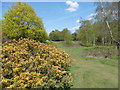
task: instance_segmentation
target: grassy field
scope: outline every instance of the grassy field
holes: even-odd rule
[[[65,51],[66,53],[70,54],[71,57],[73,61],[72,61],[70,70],[72,74],[73,78],[73,88],[117,88],[118,86],[118,65],[117,67],[118,62],[117,57],[104,58],[88,57],[83,56],[83,52],[87,51],[92,50],[93,47],[85,47],[77,46],[67,47],[62,44],[64,43],[58,42],[54,42],[57,46],[58,47]]]

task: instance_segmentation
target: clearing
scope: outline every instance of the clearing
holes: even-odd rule
[[[105,58],[87,57],[83,56],[83,52],[88,51],[86,50],[90,50],[94,47],[87,47],[75,46],[67,47],[61,42],[55,42],[54,43],[54,44],[58,45],[56,46],[60,48],[70,55],[73,61],[72,60],[70,71],[72,73],[73,79],[73,88],[117,88],[118,86],[118,62],[117,57]]]

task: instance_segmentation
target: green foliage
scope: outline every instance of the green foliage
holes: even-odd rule
[[[64,44],[67,46],[73,46],[75,44],[73,42],[68,40],[69,41],[65,41]]]
[[[66,28],[62,30],[61,33],[61,39],[65,41],[71,41],[72,40],[72,36],[70,32],[67,28]]]
[[[24,39],[20,39],[16,41],[15,39],[10,42],[5,42],[2,46],[2,52],[1,56],[2,60],[1,59],[2,65],[2,87],[5,88],[66,88],[70,87],[71,77],[71,73],[69,73],[68,68],[69,70],[71,59],[70,61],[70,56],[61,50],[51,45],[46,44],[38,42],[38,41],[25,38]]]
[[[91,47],[93,45],[91,43],[87,43],[86,45],[85,43],[85,47]]]
[[[75,33],[77,33],[76,37],[79,41],[87,46],[89,46],[94,45],[92,46],[99,45],[113,45],[115,44],[113,40],[111,39],[110,34],[110,33],[107,26],[105,22],[102,22],[98,21],[93,23],[93,22],[87,20],[83,21],[82,20],[81,26],[78,31],[77,29]],[[114,38],[117,40],[118,40],[118,20],[114,20],[110,22],[110,26],[112,30],[111,29]]]
[[[88,20],[84,20],[86,21],[82,21],[81,26],[79,29],[80,30],[75,31],[77,32],[77,39],[81,41],[82,43],[86,44],[90,43],[92,38],[91,27],[91,22]]]
[[[73,41],[77,41],[77,33],[75,31],[72,35]]]
[[[50,40],[57,41],[61,41],[61,35],[59,30],[54,30],[56,31],[53,31],[49,34]]]
[[[29,5],[25,3],[18,2],[17,4],[11,6],[11,7],[8,11],[8,12],[4,14],[4,18],[5,18],[3,22],[3,29],[2,29],[6,36],[9,38],[19,39],[21,37],[25,38],[29,38],[34,39],[38,41],[42,41],[42,42],[48,39],[48,37],[43,24],[42,21],[42,19],[36,15],[36,14],[33,8]]]
[[[107,25],[107,29],[105,30],[104,31],[105,34],[107,30],[108,31],[110,32],[106,34],[109,35],[109,38],[105,36],[104,38],[103,36],[103,40],[104,42],[106,37],[108,42],[108,39],[111,43],[111,41],[116,43],[116,44],[119,48],[120,42],[120,38],[115,39],[117,38],[116,37],[117,36],[118,38],[119,36],[118,35],[120,34],[119,31],[117,34],[116,31],[116,27],[118,32],[119,30],[118,29],[118,25],[117,27],[119,18],[118,15],[119,9],[118,8],[118,4],[120,3],[114,2],[100,2],[102,1],[96,3],[97,8],[96,6],[96,20],[101,22],[104,23],[102,26]],[[116,24],[114,28],[114,26],[115,22]],[[116,36],[115,36],[113,35],[116,34]]]
[[[72,36],[69,30],[66,28],[67,29],[63,29],[62,31],[57,30],[53,31],[49,34],[50,40],[55,41],[65,41],[72,40]]]

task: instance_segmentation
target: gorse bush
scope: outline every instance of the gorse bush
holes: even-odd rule
[[[2,60],[2,87],[5,88],[66,88],[70,87],[71,77],[71,73],[69,73],[70,62],[71,62],[69,55],[55,47],[51,45],[44,44],[37,41],[25,38],[22,38],[18,40],[19,41],[13,40],[9,42],[5,42],[2,47],[2,52],[1,56]]]

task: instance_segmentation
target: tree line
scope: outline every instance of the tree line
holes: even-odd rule
[[[70,31],[66,28],[61,31],[57,30],[57,29],[52,31],[52,33],[51,31],[49,35],[50,39],[50,40],[55,41],[61,41],[72,40],[72,36]]]
[[[91,20],[84,20],[81,22],[81,26],[73,33],[69,32],[71,31],[66,28],[61,31],[57,30],[57,29],[49,33],[51,34],[49,34],[50,40],[55,41],[67,41],[65,40],[72,41],[79,41],[84,44],[87,45],[94,45],[92,46],[99,45],[111,45],[115,44],[115,43],[110,36],[110,34],[108,30],[107,25],[106,26],[105,22],[101,22],[101,21],[94,22]],[[110,22],[110,27],[111,25],[113,37],[117,40],[118,38],[117,33],[118,35],[118,21],[116,20],[114,20]]]

